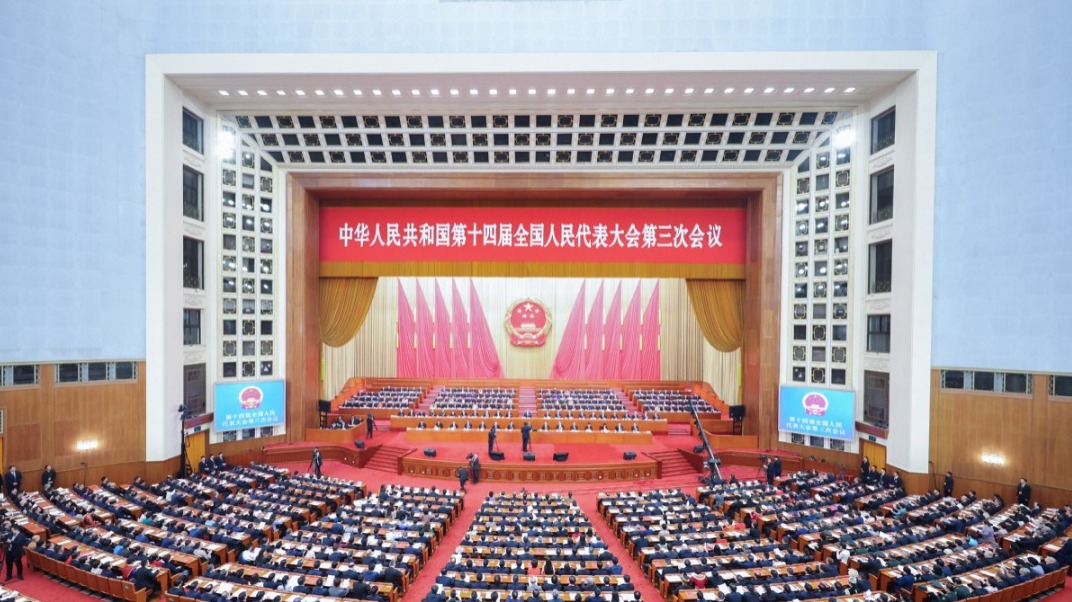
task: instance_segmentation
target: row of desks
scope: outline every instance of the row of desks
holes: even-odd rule
[[[651,432],[624,433],[582,432],[532,431],[531,442],[535,444],[624,444],[643,445],[652,443],[653,437]],[[406,432],[406,440],[416,442],[456,442],[487,443],[489,432],[480,430],[441,430],[408,428]],[[499,429],[497,433],[496,441],[502,443],[521,443],[521,431],[510,431]]]

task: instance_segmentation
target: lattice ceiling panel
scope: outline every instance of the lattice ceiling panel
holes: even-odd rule
[[[407,115],[373,114],[287,114],[232,112],[224,115],[280,164],[296,168],[409,168],[429,166],[437,168],[486,166],[546,169],[627,166],[631,169],[705,166],[709,168],[786,167],[839,120],[839,110],[764,110],[705,112],[672,112]]]

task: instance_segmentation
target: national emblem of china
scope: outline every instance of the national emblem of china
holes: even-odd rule
[[[544,304],[531,298],[525,298],[514,302],[509,308],[505,324],[506,329],[510,335],[510,341],[513,346],[520,347],[539,347],[545,344],[547,335],[551,327],[550,317]]]

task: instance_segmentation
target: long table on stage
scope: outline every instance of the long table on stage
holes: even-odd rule
[[[632,425],[636,425],[640,432],[663,433],[668,432],[668,422],[664,420],[603,419],[534,418],[502,418],[426,416],[422,417],[408,416],[393,416],[391,420],[391,429],[409,429],[416,428],[420,422],[424,422],[427,430],[432,428],[437,422],[442,423],[445,431],[453,422],[457,424],[459,431],[468,422],[477,427],[482,423],[487,425],[498,424],[500,434],[507,432],[506,426],[512,423],[516,432],[527,422],[533,427],[533,435],[540,433],[556,433],[558,424],[562,424],[566,432],[578,432],[569,430],[575,425],[581,433],[590,424],[597,434],[605,423],[613,435],[618,433],[613,430],[620,424],[627,434],[632,433]],[[550,430],[541,430],[545,423],[549,426]],[[478,432],[483,429],[472,428]]]
[[[653,440],[652,432],[609,432],[533,431],[531,437],[532,444],[629,444],[638,445],[651,444]],[[468,442],[479,443],[487,441],[488,431],[476,429],[470,430],[443,430],[407,428],[406,433],[406,440],[416,442]],[[510,430],[498,429],[496,442],[521,443],[521,434],[519,430]]]
[[[305,441],[346,443],[365,438],[366,430],[364,423],[358,426],[341,429],[330,429],[306,428],[305,433]]]

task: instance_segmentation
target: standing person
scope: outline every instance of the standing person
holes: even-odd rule
[[[776,455],[773,460],[774,466],[774,475],[776,479],[781,478],[783,473],[781,457]]]
[[[458,475],[460,486],[461,492],[466,492],[466,484],[469,479],[469,469],[464,465],[458,469]]]
[[[490,429],[488,433],[488,452],[490,456],[494,450],[494,447],[497,434],[497,427],[494,423]]]
[[[860,467],[860,479],[866,480],[870,475],[871,465],[868,457],[864,456],[861,462]]]
[[[526,421],[521,429],[522,444],[523,448],[523,452],[528,452],[530,447],[531,438],[531,434],[532,428],[529,422]]]
[[[321,469],[323,463],[322,454],[318,448],[314,448],[310,465],[316,477],[321,477],[322,475]]]
[[[375,421],[373,413],[369,412],[366,418],[366,428],[367,432],[366,434],[366,438],[369,439],[373,438],[373,432],[375,429]]]
[[[954,483],[954,479],[953,475],[951,471],[947,471],[944,478],[943,487],[943,495],[948,497],[953,495]]]
[[[6,581],[11,581],[13,576],[13,569],[17,569],[18,579],[20,580],[24,579],[23,573],[22,558],[25,546],[27,542],[25,537],[19,529],[14,527],[10,521],[4,521],[1,536],[3,542],[5,557]]]
[[[15,465],[11,465],[8,472],[4,476],[4,485],[8,497],[12,499],[14,491],[22,491],[21,482],[22,484],[22,473],[17,469]]]
[[[480,466],[478,454],[477,455],[475,452],[470,454],[469,464],[472,482],[475,485],[479,483],[479,474]]]
[[[769,486],[773,485],[774,481],[775,472],[774,461],[770,459],[767,459],[764,465],[765,476],[767,485]]]
[[[54,487],[57,476],[57,474],[51,464],[47,464],[41,476],[42,480],[42,490],[48,492]]]
[[[1028,505],[1031,498],[1031,487],[1025,478],[1021,478],[1017,487],[1017,501],[1019,504]]]

